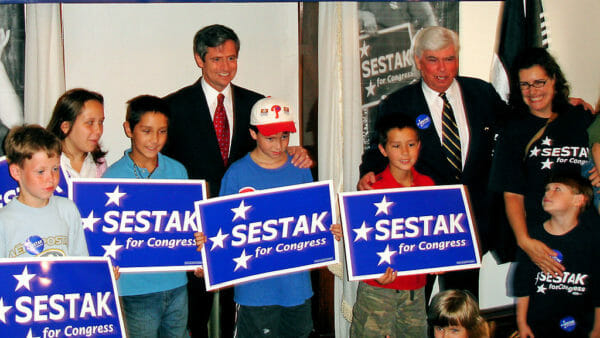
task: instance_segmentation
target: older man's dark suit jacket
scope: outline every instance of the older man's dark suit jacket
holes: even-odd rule
[[[192,85],[181,89],[165,97],[170,109],[168,140],[163,153],[181,162],[186,167],[189,178],[200,179],[205,179],[209,185],[210,197],[218,196],[221,180],[227,168],[222,160],[212,120],[200,80]],[[255,147],[255,142],[251,137],[248,130],[250,119],[250,111],[255,102],[264,97],[264,96],[232,84],[233,108],[234,120],[228,122],[233,129],[228,165],[244,156]]]
[[[488,229],[490,219],[491,195],[487,190],[492,153],[496,121],[506,112],[506,106],[490,84],[478,79],[462,77],[457,77],[461,92],[469,127],[470,139],[467,157],[460,182],[456,182],[453,178],[448,163],[442,150],[442,146],[434,125],[431,120],[428,127],[420,130],[421,148],[419,159],[415,167],[417,171],[432,178],[437,185],[456,184],[465,184],[469,191],[483,250],[487,249],[489,244]],[[379,117],[389,114],[403,114],[415,122],[419,116],[427,116],[431,119],[431,114],[421,87],[421,81],[402,88],[386,97],[379,106]],[[379,152],[374,141],[369,149],[363,155],[362,163],[360,167],[361,176],[370,171],[377,173],[383,170],[387,164],[387,160]]]

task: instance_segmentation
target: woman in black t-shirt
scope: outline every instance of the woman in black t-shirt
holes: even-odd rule
[[[491,189],[503,192],[507,217],[515,234],[518,245],[542,271],[556,273],[565,269],[561,264],[552,259],[556,254],[544,244],[530,236],[530,231],[550,217],[542,210],[541,203],[547,181],[551,175],[560,172],[569,172],[580,173],[581,166],[588,158],[589,153],[586,129],[592,120],[592,115],[581,107],[573,107],[568,102],[569,90],[568,85],[560,68],[554,59],[544,48],[531,48],[523,51],[516,59],[511,74],[511,89],[510,104],[515,112],[514,117],[507,122],[498,142],[492,168],[490,185]]]

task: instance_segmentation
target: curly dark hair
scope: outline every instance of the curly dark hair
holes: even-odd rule
[[[568,100],[570,93],[569,85],[566,80],[559,66],[553,56],[544,48],[527,48],[520,52],[514,61],[510,76],[510,91],[509,104],[519,112],[529,112],[529,107],[525,104],[520,87],[519,72],[521,70],[530,68],[537,65],[544,69],[548,76],[555,80],[554,88],[555,94],[552,103],[552,111],[558,114],[566,110],[569,104]]]

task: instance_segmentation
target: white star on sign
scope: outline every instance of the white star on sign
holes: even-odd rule
[[[380,256],[380,260],[378,264],[378,266],[385,262],[389,264],[391,264],[391,257],[397,252],[389,249],[389,245],[390,244],[386,245],[386,249],[382,252],[377,252],[377,255]]]
[[[239,218],[246,219],[246,212],[251,208],[250,204],[249,206],[245,206],[244,200],[242,200],[238,208],[231,208],[231,212],[232,210],[235,214],[232,220],[233,221],[234,221]]]
[[[108,196],[108,200],[105,205],[106,206],[110,205],[111,203],[117,205],[115,206],[120,206],[120,199],[127,194],[119,191],[119,186],[117,185],[115,189],[112,193],[104,193]]]
[[[540,293],[545,294],[545,291],[548,289],[546,289],[544,284],[543,284],[539,286],[538,285],[537,293]]]
[[[83,228],[85,231],[86,229],[92,232],[94,231],[94,226],[96,222],[100,220],[100,218],[98,218],[94,217],[93,213],[93,209],[88,216],[89,217],[83,218],[81,219]]]
[[[552,141],[547,135],[542,141],[542,145],[549,146],[553,145],[552,144]]]
[[[364,56],[368,57],[369,55],[369,51],[370,45],[366,44],[366,42],[367,41],[363,40],[363,44],[362,45],[359,49],[360,53],[360,58],[362,58]]]
[[[541,163],[542,165],[541,169],[551,169],[552,166],[554,162],[550,161],[551,160],[547,158],[546,161],[542,162]]]
[[[242,267],[245,269],[247,269],[247,264],[248,260],[253,256],[249,255],[246,255],[245,250],[246,249],[244,249],[240,257],[236,258],[234,258],[232,259],[236,262],[236,266],[234,269],[235,272],[238,268]]]
[[[224,248],[224,240],[230,235],[228,234],[223,234],[221,228],[219,228],[219,230],[216,236],[208,238],[213,242],[213,244],[210,250],[211,251],[217,247]]]
[[[38,336],[34,336],[32,332],[32,329],[30,328],[26,337],[27,338],[41,338]]]
[[[30,281],[37,275],[33,274],[29,274],[28,271],[27,266],[25,266],[23,271],[22,274],[18,275],[14,275],[12,276],[18,280],[18,282],[15,291],[18,291],[21,287],[25,287],[27,290],[31,291],[30,286]]]
[[[376,95],[375,94],[375,90],[376,86],[372,81],[369,82],[369,86],[365,87],[365,88],[367,91],[367,97]]]
[[[534,146],[533,150],[532,148],[530,152],[530,157],[537,157],[539,154],[541,150],[542,149],[537,148],[537,146]]]
[[[11,306],[4,306],[4,303],[3,298],[0,298],[0,319],[4,324],[8,324],[6,322],[6,312],[7,312],[13,307]]]
[[[354,241],[355,242],[356,242],[361,239],[363,239],[366,241],[368,241],[368,233],[374,229],[371,227],[367,227],[366,223],[364,220],[360,228],[356,229],[351,229],[357,234]]]
[[[386,198],[386,196],[385,195],[380,203],[375,203],[373,204],[377,207],[377,211],[375,215],[376,216],[382,213],[389,215],[389,207],[390,207],[395,203],[391,202],[388,202]]]
[[[102,256],[105,257],[109,256],[116,260],[117,251],[118,251],[124,246],[122,245],[117,245],[116,242],[116,238],[113,238],[112,242],[108,245],[102,245],[102,247],[105,251],[105,254]]]

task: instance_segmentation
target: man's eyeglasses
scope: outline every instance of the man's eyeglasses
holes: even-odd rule
[[[532,87],[536,88],[540,88],[544,87],[548,80],[549,79],[539,79],[532,82],[533,83],[525,82],[519,82],[520,89],[522,90],[526,90],[531,88]]]

